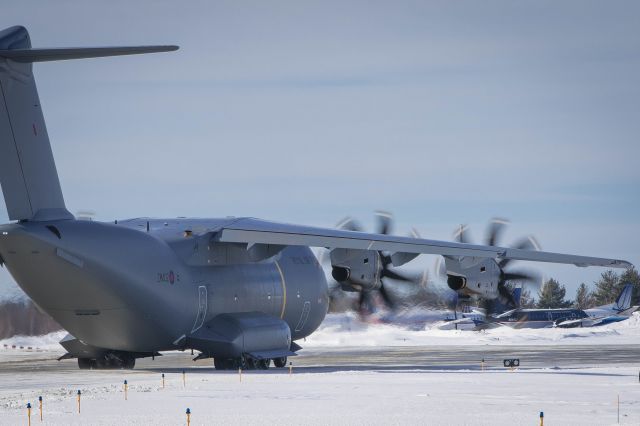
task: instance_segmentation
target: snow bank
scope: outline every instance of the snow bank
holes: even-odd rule
[[[640,342],[640,313],[636,313],[628,320],[600,327],[567,329],[513,329],[506,327],[483,331],[439,330],[437,322],[429,322],[417,329],[415,324],[399,325],[380,323],[367,323],[360,321],[356,314],[347,313],[345,314],[330,314],[316,332],[306,339],[302,346],[306,348],[337,346],[419,346],[442,345],[483,345],[490,344],[513,345],[574,344],[636,344]]]
[[[63,351],[63,348],[59,345],[59,341],[68,333],[65,331],[59,331],[40,336],[22,336],[20,335],[11,337],[0,341],[0,351],[11,350],[26,350],[30,347],[34,350]]]

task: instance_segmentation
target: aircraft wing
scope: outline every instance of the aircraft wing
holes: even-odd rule
[[[301,246],[385,251],[394,253],[425,254],[520,260],[569,264],[582,267],[589,266],[598,266],[614,268],[630,268],[632,264],[623,260],[592,257],[479,245],[370,233],[295,225],[266,221],[250,218],[240,218],[222,226],[216,233],[216,241],[281,246]]]

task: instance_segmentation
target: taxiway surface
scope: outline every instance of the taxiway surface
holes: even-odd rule
[[[290,358],[295,368],[307,372],[334,370],[401,369],[458,369],[503,368],[503,359],[519,358],[521,368],[577,368],[611,366],[637,365],[640,361],[640,345],[534,345],[512,346],[487,345],[485,346],[443,346],[431,347],[409,346],[405,347],[333,348],[305,350],[301,351],[299,356]],[[56,361],[60,353],[48,352],[34,352],[23,356],[9,358],[0,363],[0,376],[20,372],[74,371],[78,369],[76,360]],[[213,368],[211,359],[192,362],[192,355],[188,352],[170,352],[161,357],[141,359],[137,361],[136,370],[172,370],[198,368]]]

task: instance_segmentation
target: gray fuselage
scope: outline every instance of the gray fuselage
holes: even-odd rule
[[[7,268],[20,286],[40,308],[52,316],[58,323],[82,342],[97,347],[123,351],[146,352],[175,349],[180,338],[189,334],[217,315],[225,313],[259,312],[283,319],[290,327],[292,340],[301,339],[315,331],[326,315],[328,304],[328,291],[324,272],[309,247],[295,246],[286,247],[273,256],[259,261],[250,259],[246,244],[217,244],[199,237],[235,220],[228,219],[135,219],[111,223],[76,220],[65,220],[49,222],[22,222],[0,226],[0,254]]]

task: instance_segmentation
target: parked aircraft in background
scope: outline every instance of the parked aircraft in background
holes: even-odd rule
[[[630,307],[632,284],[626,284],[614,303],[586,310],[574,308],[562,309],[516,309],[494,316],[478,324],[478,329],[492,328],[498,326],[508,326],[514,328],[546,328],[557,327],[566,328],[599,326],[628,319],[638,307]]]
[[[604,317],[610,315],[616,315],[631,308],[631,304],[633,289],[633,284],[626,284],[616,299],[613,303],[584,310],[587,315],[592,318]]]
[[[631,306],[633,288],[633,284],[626,284],[614,303],[584,310],[585,314],[589,317],[577,319],[561,321],[556,324],[557,327],[567,328],[599,326],[626,320],[638,309],[638,306]]]
[[[465,305],[459,313],[455,309],[449,314],[452,315],[436,327],[439,329],[444,330],[476,330],[478,325],[486,322],[487,314],[487,309],[475,306]],[[520,307],[522,287],[515,287],[511,293],[507,303],[502,303],[500,299],[496,300],[491,306],[491,310],[490,315],[500,314],[512,308],[510,303],[514,303],[516,308]]]

